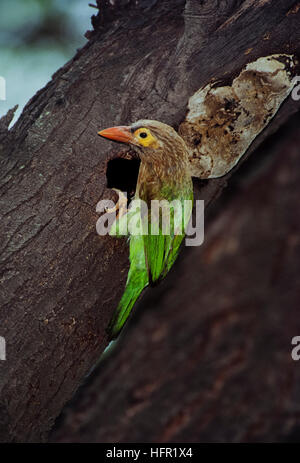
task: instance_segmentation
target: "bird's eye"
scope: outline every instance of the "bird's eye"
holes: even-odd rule
[[[141,132],[139,135],[140,137],[145,139],[146,137],[147,139],[148,134],[145,132]]]

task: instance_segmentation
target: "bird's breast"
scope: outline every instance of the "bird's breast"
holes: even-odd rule
[[[137,184],[136,196],[147,201],[154,199],[170,199],[173,197],[177,197],[180,192],[182,192],[183,186],[188,186],[188,189],[192,188],[192,181],[189,173],[188,166],[183,163],[159,162],[143,162],[142,160],[140,168]]]

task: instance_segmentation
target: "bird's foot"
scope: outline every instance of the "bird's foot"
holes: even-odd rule
[[[111,188],[119,195],[119,198],[116,204],[113,208],[107,208],[106,211],[108,213],[112,213],[117,212],[117,217],[119,218],[121,217],[128,211],[127,206],[128,198],[127,200],[127,195],[122,192],[122,191],[115,188]]]

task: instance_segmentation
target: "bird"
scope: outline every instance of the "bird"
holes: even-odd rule
[[[140,164],[134,200],[144,202],[148,208],[144,216],[139,208],[124,210],[124,200],[120,212],[111,228],[110,235],[118,235],[118,230],[125,218],[138,214],[142,224],[147,223],[145,233],[139,234],[129,234],[129,257],[130,263],[125,290],[108,326],[109,339],[113,340],[118,336],[128,318],[135,303],[145,288],[156,284],[165,277],[173,265],[179,253],[179,249],[185,235],[185,231],[191,216],[193,201],[193,186],[190,168],[188,149],[184,141],[172,127],[162,122],[151,120],[140,120],[128,126],[117,126],[108,128],[97,132],[102,137],[129,145],[140,159]],[[163,218],[169,214],[170,220],[170,228],[166,231],[163,227]],[[160,210],[153,213],[155,200],[160,202],[164,205]],[[156,226],[158,231],[152,233]]]

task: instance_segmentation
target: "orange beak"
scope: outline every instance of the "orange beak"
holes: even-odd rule
[[[129,127],[125,126],[118,126],[114,127],[108,128],[98,132],[98,136],[99,135],[105,138],[124,143],[132,143],[134,139]]]

